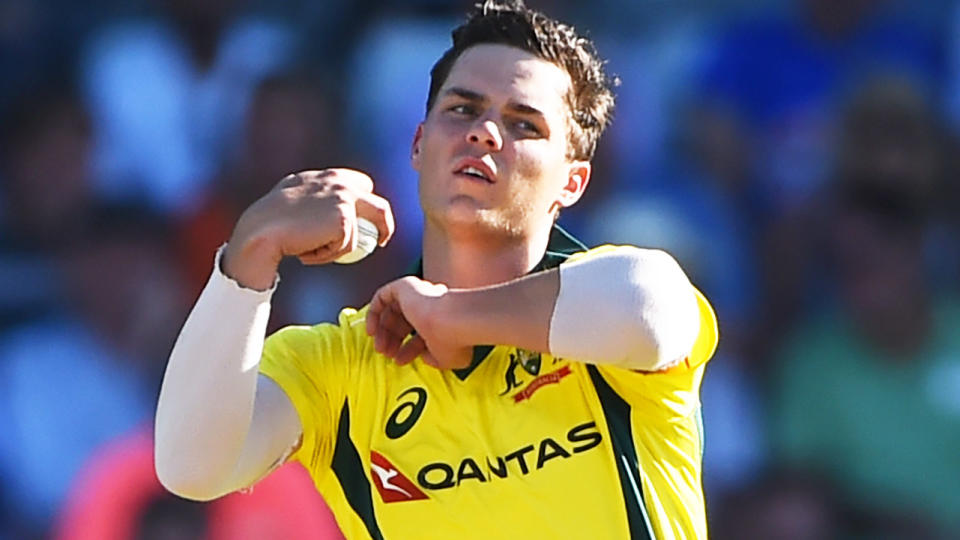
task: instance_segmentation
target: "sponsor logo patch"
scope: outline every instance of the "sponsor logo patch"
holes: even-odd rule
[[[384,503],[389,503],[416,500],[427,499],[426,494],[400,472],[387,458],[375,451],[371,451],[371,475],[374,483]]]
[[[552,462],[559,462],[595,448],[604,440],[594,421],[590,421],[573,427],[566,433],[566,440],[547,437],[519,448],[503,455],[481,457],[477,456],[468,456],[454,462],[438,461],[428,463],[421,467],[417,476],[417,483],[425,490],[441,490],[457,487],[466,482],[484,484],[501,478],[526,476],[540,470]]]

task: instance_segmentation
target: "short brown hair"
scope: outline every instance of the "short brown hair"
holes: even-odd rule
[[[591,160],[599,138],[612,119],[615,99],[612,88],[618,84],[617,80],[608,76],[591,40],[578,34],[574,28],[526,7],[522,0],[484,0],[470,13],[467,21],[452,31],[452,45],[435,64],[431,71],[431,81],[426,107],[427,115],[432,108],[438,93],[456,61],[466,49],[479,44],[504,44],[526,51],[563,68],[571,76],[572,86],[567,98],[570,112],[568,138],[570,149],[568,157],[579,160]]]

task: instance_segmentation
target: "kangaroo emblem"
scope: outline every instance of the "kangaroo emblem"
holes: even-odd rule
[[[539,374],[541,363],[541,357],[540,353],[536,353],[517,348],[514,352],[510,353],[510,363],[505,375],[505,380],[506,388],[500,394],[501,396],[506,394],[517,388],[521,387],[522,383],[517,378],[517,368],[522,367],[528,373],[535,376]]]

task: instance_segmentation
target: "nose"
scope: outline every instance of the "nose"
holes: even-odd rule
[[[492,120],[487,119],[483,120],[479,120],[473,124],[467,134],[467,140],[472,144],[476,144],[481,145],[492,151],[498,151],[502,149],[503,142],[498,125]]]

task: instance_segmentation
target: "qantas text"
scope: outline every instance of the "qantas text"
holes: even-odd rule
[[[511,474],[526,475],[543,467],[553,459],[565,459],[596,447],[602,442],[601,433],[597,430],[595,422],[588,422],[574,427],[568,431],[566,438],[569,445],[564,445],[549,437],[543,439],[536,445],[530,444],[504,455],[485,459],[487,465],[483,469],[477,461],[470,457],[463,458],[458,465],[441,462],[428,463],[421,468],[417,476],[418,483],[423,489],[436,490],[445,489],[454,487],[465,481],[474,480],[481,482],[487,482],[495,477],[504,478]]]

